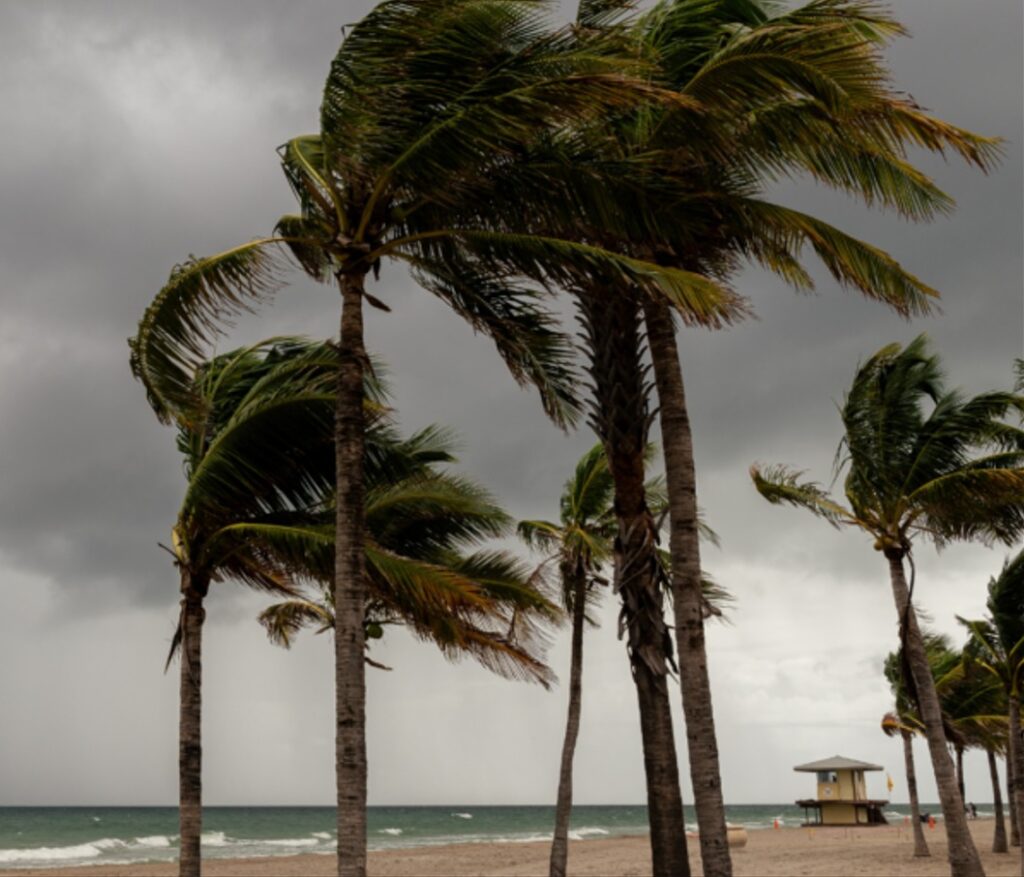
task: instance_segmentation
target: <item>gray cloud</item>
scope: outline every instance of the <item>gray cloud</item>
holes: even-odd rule
[[[0,620],[0,666],[20,668],[0,678],[7,720],[0,724],[0,804],[173,800],[175,683],[159,673],[174,618],[176,582],[157,540],[165,540],[183,485],[171,431],[156,424],[127,368],[125,339],[175,263],[265,233],[292,202],[273,151],[288,135],[315,128],[322,81],[345,22],[356,20],[370,3],[120,4],[77,2],[0,6],[0,107],[8,134],[0,158],[0,578],[6,609]],[[834,408],[860,359],[887,342],[931,333],[956,382],[974,391],[1009,383],[1011,359],[1022,352],[1021,8],[1012,1],[899,0],[893,7],[916,35],[897,44],[891,62],[901,85],[947,120],[1008,139],[1006,161],[990,178],[928,157],[921,163],[960,202],[958,213],[927,226],[910,226],[805,183],[780,187],[776,196],[884,247],[943,292],[943,316],[906,322],[821,278],[819,296],[798,297],[753,269],[741,281],[761,318],[724,333],[686,332],[680,342],[695,426],[702,502],[725,543],[705,564],[740,597],[733,624],[709,634],[727,797],[732,801],[785,800],[803,792],[790,766],[835,751],[896,766],[900,755],[876,730],[888,698],[877,665],[895,641],[895,624],[883,570],[865,539],[763,504],[749,486],[745,468],[755,460],[797,463],[826,480],[840,429]],[[563,710],[562,695],[494,681],[470,663],[453,669],[423,645],[400,636],[383,645],[381,658],[398,669],[371,677],[372,795],[375,802],[541,802],[551,798]],[[391,266],[378,289],[395,313],[369,315],[368,344],[389,363],[403,425],[451,424],[464,436],[463,468],[490,486],[517,516],[551,516],[560,485],[592,438],[584,430],[566,438],[544,421],[537,399],[513,385],[490,346]],[[211,598],[208,644],[207,785],[211,802],[311,802],[331,800],[330,652],[326,638],[311,638],[290,654],[268,649],[252,620],[261,600],[224,587]],[[580,744],[580,801],[613,802],[644,797],[632,691],[610,600],[588,646],[586,718]],[[921,598],[941,628],[953,632],[953,612],[981,612],[983,584],[1003,553],[963,546],[938,555],[920,550]],[[336,333],[338,300],[332,290],[298,281],[263,316],[244,320],[224,345],[280,332]],[[967,781],[985,782],[980,759]],[[552,660],[564,667],[567,652],[560,642]]]

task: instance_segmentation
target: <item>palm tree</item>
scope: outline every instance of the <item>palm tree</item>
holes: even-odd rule
[[[788,503],[808,510],[837,526],[853,526],[874,537],[874,547],[886,558],[907,661],[928,743],[949,840],[949,857],[954,875],[980,875],[981,865],[969,834],[943,729],[941,708],[912,600],[914,583],[912,549],[914,536],[922,535],[941,545],[956,539],[1014,541],[1024,528],[1024,431],[1001,420],[1008,412],[1024,410],[1024,398],[1011,393],[992,392],[970,397],[946,389],[939,361],[931,352],[923,334],[902,349],[897,343],[883,348],[859,368],[841,411],[845,432],[837,459],[837,474],[846,467],[845,490],[847,506],[832,499],[817,483],[801,481],[802,473],[783,466],[752,467],[751,474],[758,491],[772,503]],[[911,582],[907,582],[904,561],[911,563]]]
[[[144,315],[133,348],[133,365],[164,418],[179,397],[188,397],[188,373],[227,319],[277,291],[281,275],[282,244],[314,279],[338,283],[342,301],[339,386],[336,414],[336,563],[334,581],[337,712],[336,733],[339,875],[363,875],[366,867],[365,634],[364,508],[363,305],[391,309],[365,288],[385,258],[407,262],[421,284],[494,341],[515,378],[538,385],[547,411],[561,425],[572,421],[576,410],[567,344],[537,300],[538,291],[520,278],[545,281],[564,264],[697,303],[713,315],[728,299],[719,287],[687,272],[644,263],[574,238],[537,234],[524,225],[495,229],[482,193],[492,175],[506,177],[530,141],[659,96],[657,89],[631,75],[638,65],[617,46],[595,34],[583,42],[569,30],[551,31],[542,5],[528,0],[387,0],[349,30],[330,70],[321,106],[320,133],[291,140],[281,150],[282,165],[300,204],[300,215],[281,218],[273,236],[179,266]]]
[[[538,682],[547,687],[554,678],[543,660],[545,629],[556,617],[557,609],[537,588],[529,569],[507,551],[473,549],[483,540],[502,536],[510,530],[511,520],[484,489],[471,480],[440,468],[439,464],[456,462],[452,435],[433,426],[404,440],[378,430],[365,467],[367,536],[365,556],[369,589],[364,623],[368,640],[379,639],[389,625],[403,625],[418,638],[434,643],[450,661],[469,655],[500,676]],[[288,647],[299,630],[310,625],[322,631],[334,629],[334,612],[330,584],[333,565],[333,514],[328,506],[302,539],[291,562],[293,569],[321,586],[320,594],[302,596],[271,605],[259,617],[273,643]]]
[[[965,661],[998,680],[1006,699],[1007,713],[1007,780],[1011,805],[1011,827],[1016,821],[1018,838],[1023,827],[1020,822],[1024,807],[1024,755],[1021,744],[1021,678],[1024,665],[1024,551],[1006,561],[1000,574],[989,581],[987,606],[989,618],[972,621],[958,619],[969,630],[970,640],[965,650]],[[1022,850],[1022,870],[1024,870],[1024,850]]]
[[[231,580],[275,594],[293,594],[295,585],[287,560],[263,530],[287,521],[293,525],[310,520],[310,509],[331,486],[331,441],[337,359],[333,348],[289,339],[273,339],[217,357],[200,367],[189,382],[189,403],[164,410],[177,428],[177,445],[185,460],[186,490],[171,533],[171,549],[182,592],[180,617],[167,662],[181,652],[179,747],[180,874],[191,877],[200,871],[201,797],[201,637],[205,614],[204,602],[211,583]]]
[[[673,103],[623,116],[580,139],[578,131],[539,158],[540,166],[571,156],[563,189],[553,194],[549,176],[538,177],[530,213],[545,229],[572,227],[581,238],[660,264],[727,278],[741,256],[753,258],[801,288],[812,284],[798,257],[804,244],[810,244],[837,279],[906,313],[924,311],[934,291],[899,267],[889,256],[810,216],[757,199],[765,178],[808,172],[818,180],[921,220],[949,208],[952,201],[906,161],[905,145],[952,150],[984,169],[993,160],[995,143],[932,118],[890,90],[877,47],[903,30],[874,6],[853,2],[814,3],[785,13],[765,3],[671,0],[633,19],[624,15],[634,4],[612,0],[582,0],[578,20],[580,30],[613,32],[635,44],[678,98]],[[700,599],[700,565],[692,439],[673,325],[673,309],[687,322],[716,325],[738,318],[744,310],[735,299],[716,316],[680,297],[649,296],[589,275],[580,283],[571,279],[590,345],[628,345],[638,334],[627,329],[610,335],[629,310],[643,313],[657,388],[670,499],[676,636],[690,761],[705,871],[725,877],[730,870]],[[491,180],[499,201],[510,192],[528,201],[520,175],[515,186]],[[602,324],[610,296],[632,299]],[[622,363],[621,352],[592,355],[595,369],[603,359]],[[636,460],[629,475],[623,470],[621,490],[637,483]],[[652,643],[662,636],[653,622],[643,636]],[[596,400],[598,409],[617,403],[607,393]],[[623,501],[623,507],[640,509],[636,496]],[[637,404],[620,419],[644,414]],[[641,444],[634,435],[627,442],[635,451]],[[615,433],[600,436],[607,442],[621,440]],[[615,377],[595,385],[615,386]]]
[[[594,586],[608,584],[601,570],[613,557],[616,520],[613,504],[614,485],[602,444],[597,444],[580,459],[571,478],[565,484],[560,501],[559,521],[527,520],[519,522],[519,534],[529,546],[548,555],[537,570],[543,574],[550,565],[557,566],[564,610],[571,619],[570,675],[568,714],[561,758],[553,838],[549,872],[552,877],[565,877],[568,849],[568,836],[573,794],[573,764],[581,717],[583,638],[587,606],[594,598]],[[704,576],[705,613],[722,617],[722,606],[731,601],[730,594]],[[665,510],[664,485],[659,478],[645,485],[647,496],[652,497],[658,513]],[[702,533],[717,544],[717,535],[702,522]],[[662,564],[667,563],[669,558],[662,556]]]
[[[594,585],[608,583],[599,573],[612,555],[611,537],[614,531],[614,514],[611,509],[614,487],[603,448],[599,443],[580,459],[561,496],[559,521],[533,520],[520,521],[518,533],[530,547],[550,554],[541,565],[540,570],[552,563],[557,564],[561,588],[561,602],[571,619],[571,639],[568,716],[561,757],[554,829],[549,870],[551,877],[565,877],[568,849],[568,832],[572,807],[573,787],[572,774],[575,749],[581,720],[583,638],[587,604],[592,598]]]
[[[914,857],[930,857],[921,822],[912,740],[914,735],[922,732],[922,726],[914,706],[911,702],[903,668],[902,652],[898,651],[889,654],[884,661],[884,674],[894,698],[894,711],[886,714],[882,721],[882,730],[888,736],[899,734],[902,740],[915,848]],[[942,637],[926,637],[926,648],[929,652],[947,647],[948,643]]]

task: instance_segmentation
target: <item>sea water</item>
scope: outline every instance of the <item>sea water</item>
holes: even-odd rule
[[[171,861],[177,857],[177,809],[172,807],[0,807],[0,869]],[[465,806],[377,806],[368,809],[368,846],[372,850],[474,842],[513,843],[550,840],[555,810],[550,806]],[[309,853],[329,855],[335,851],[336,831],[334,809],[329,807],[204,807],[202,847],[205,858],[245,858]],[[575,806],[571,826],[571,837],[578,840],[644,834],[648,831],[646,807],[638,805]],[[804,811],[790,804],[727,806],[727,821],[754,830],[789,829],[801,825]],[[891,804],[885,812],[891,823],[902,821],[909,808]],[[688,829],[695,830],[693,808],[687,808]],[[923,805],[921,810],[938,814],[939,805]],[[978,815],[991,815],[989,806]]]

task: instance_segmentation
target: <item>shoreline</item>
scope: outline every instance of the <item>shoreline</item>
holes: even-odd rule
[[[741,877],[872,877],[881,873],[898,877],[938,877],[949,873],[944,832],[940,828],[925,831],[932,857],[915,860],[909,824],[859,828],[789,828],[748,832],[747,846],[733,849],[734,874]],[[376,877],[541,877],[547,874],[550,845],[546,842],[500,843],[492,842],[426,846],[370,852],[368,873]],[[623,836],[570,842],[569,873],[581,877],[645,877],[651,873],[647,836]],[[330,877],[337,872],[333,854],[305,854],[255,859],[205,859],[203,865],[204,876],[213,877]],[[0,869],[0,877],[175,877],[177,862],[124,865],[92,865],[36,869]],[[1020,849],[1011,847],[1009,855],[990,853],[995,820],[985,818],[969,824],[988,877],[1008,877],[1019,874]],[[691,865],[694,877],[701,874],[697,844],[689,839]]]

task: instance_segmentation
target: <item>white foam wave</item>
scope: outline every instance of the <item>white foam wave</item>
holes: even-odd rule
[[[87,843],[73,846],[61,847],[42,847],[23,849],[0,849],[0,863],[39,862],[61,861],[75,859],[95,858],[101,855],[102,849],[93,843]]]
[[[451,814],[454,817],[464,819],[472,819],[473,817],[472,813],[460,812],[455,812]]]
[[[312,836],[321,840],[332,840],[332,835],[328,832],[312,832],[311,834]]]
[[[263,842],[267,845],[285,847],[304,847],[317,846],[320,842],[314,838],[292,838],[290,839],[268,840]]]
[[[387,834],[393,836],[400,836],[404,831],[400,828],[391,828],[385,828],[380,830],[380,834],[381,833]]]
[[[139,846],[165,848],[170,847],[172,842],[169,836],[158,835],[135,838],[134,843]]]
[[[201,845],[215,847],[228,846],[229,840],[223,831],[213,831],[211,832],[202,832],[200,839]]]
[[[582,837],[597,835],[609,835],[608,831],[599,827],[582,827],[572,832],[580,837]]]

